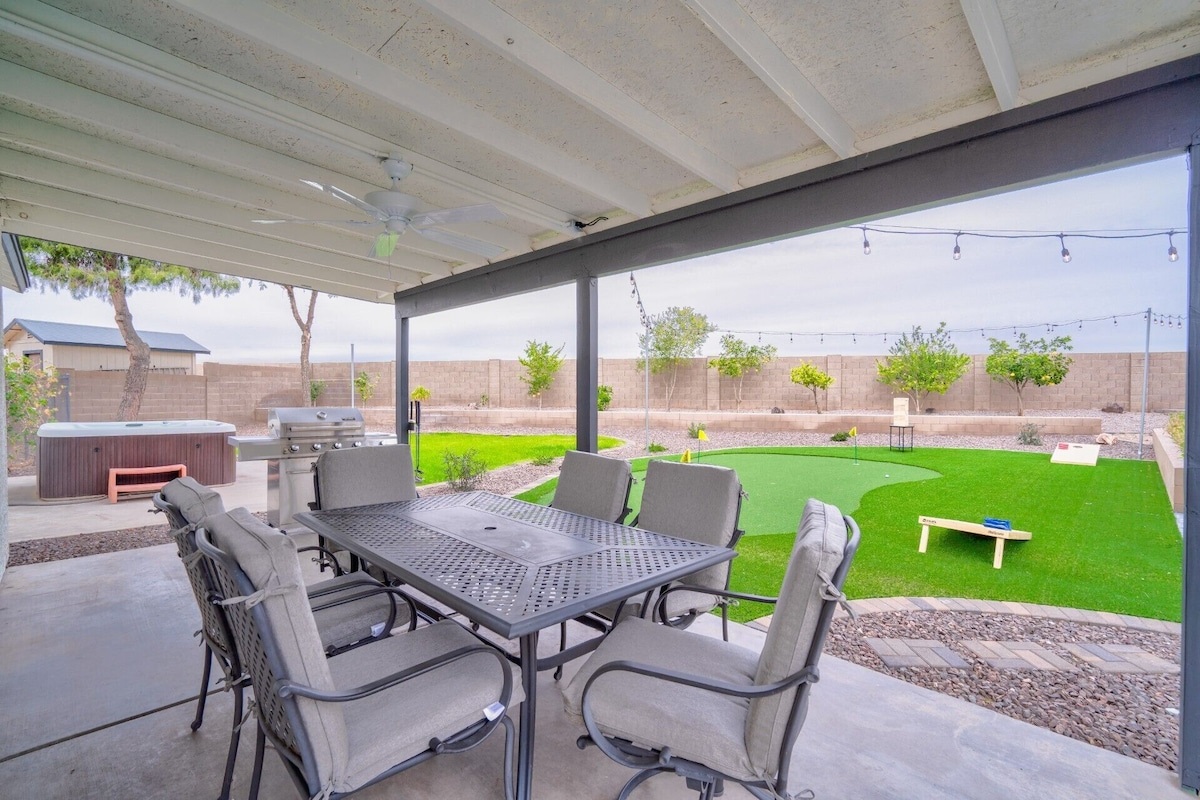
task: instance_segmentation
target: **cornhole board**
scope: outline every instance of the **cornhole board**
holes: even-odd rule
[[[1099,455],[1100,446],[1096,444],[1081,444],[1058,442],[1050,458],[1052,463],[1095,466]]]
[[[935,527],[964,532],[975,535],[991,537],[995,539],[995,546],[993,562],[994,569],[1001,569],[1005,541],[1028,541],[1033,536],[1031,532],[1015,530],[1005,530],[987,527],[978,523],[933,517],[921,515],[918,522],[922,525],[922,531],[918,551],[922,553],[926,552],[930,527]]]

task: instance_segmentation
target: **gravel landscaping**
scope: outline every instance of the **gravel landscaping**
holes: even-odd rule
[[[1063,643],[1130,644],[1178,665],[1180,637],[1130,629],[1017,616],[953,612],[869,613],[856,620],[836,620],[827,647],[827,652],[903,680],[968,701],[1101,747],[1174,771],[1177,754],[1179,691],[1179,674],[1106,673],[1069,657]],[[167,543],[171,541],[164,524],[129,529],[12,543],[8,567]],[[867,637],[938,640],[947,644],[969,664],[969,669],[887,668],[865,641]],[[994,669],[958,642],[969,640],[1036,642],[1079,667],[1072,671]],[[852,446],[831,443],[827,434],[753,433],[713,430],[704,449],[751,446]],[[1041,446],[1022,446],[1010,437],[926,436],[917,438],[917,447],[957,447],[1050,453],[1057,441],[1092,442],[1094,437],[1049,437]],[[1101,457],[1135,458],[1139,414],[1106,414],[1096,411],[1038,412],[1042,415],[1100,416],[1103,431],[1128,437],[1101,448]],[[510,495],[556,474],[557,464],[543,467],[527,464],[492,471],[483,477],[480,489]],[[605,454],[629,459],[645,453],[645,430],[602,431],[625,440],[626,444]],[[682,430],[652,430],[650,439],[674,453],[698,444]],[[865,434],[859,437],[860,446],[887,446],[885,434]],[[1146,430],[1165,426],[1166,414],[1147,414]],[[516,434],[547,432],[503,427],[475,432]],[[425,487],[421,494],[439,494],[445,487]],[[1153,449],[1146,444],[1143,459],[1153,459]],[[245,436],[255,431],[238,429]]]

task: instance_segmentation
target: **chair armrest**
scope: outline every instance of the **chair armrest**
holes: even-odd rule
[[[652,619],[657,618],[662,624],[668,624],[665,609],[665,598],[670,592],[685,591],[694,593],[707,594],[729,599],[734,599],[773,604],[779,601],[777,597],[764,596],[733,592],[725,589],[717,589],[680,584],[666,588],[660,593],[653,610]]]
[[[319,562],[323,561],[327,562],[334,571],[335,576],[339,577],[346,574],[337,560],[335,554],[331,551],[318,545],[313,545],[297,549],[297,553],[302,553],[312,551],[318,551],[325,557],[316,560]]]
[[[376,594],[387,594],[400,597],[409,608],[410,615],[409,630],[415,630],[419,616],[414,600],[400,589],[379,584],[365,584],[355,587],[339,587],[329,591],[345,592],[349,595],[322,605],[315,605],[311,608],[315,614],[333,607],[357,601]],[[395,607],[393,603],[393,610],[388,621],[389,631],[395,621]],[[323,594],[310,595],[310,600],[320,600]]]
[[[806,667],[778,681],[768,684],[750,686],[715,680],[702,676],[670,670],[638,662],[620,660],[604,664],[590,677],[584,688],[582,695],[584,704],[590,687],[600,676],[609,672],[619,671],[635,673],[670,682],[723,694],[754,699],[765,697],[782,692],[802,683],[816,683],[819,679],[819,671],[816,666]]]
[[[503,683],[499,701],[506,709],[511,699],[512,687],[512,671],[506,659],[496,648],[481,643],[450,651],[400,671],[355,688],[332,692],[323,691],[288,680],[281,680],[277,685],[277,693],[282,698],[297,696],[324,702],[346,702],[361,699],[413,679],[477,653],[487,653],[496,658],[502,669]]]

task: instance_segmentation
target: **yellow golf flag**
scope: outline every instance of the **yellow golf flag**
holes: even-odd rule
[[[690,449],[685,449],[680,459],[680,463],[691,463],[691,454]]]
[[[704,429],[699,429],[697,438],[701,441],[708,441],[708,437]]]
[[[849,435],[856,438],[858,434],[857,433],[857,426],[853,427],[849,430]]]

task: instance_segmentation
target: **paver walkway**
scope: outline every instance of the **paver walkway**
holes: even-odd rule
[[[1076,671],[1079,667],[1035,642],[970,640],[949,644],[936,640],[865,637],[864,641],[889,668],[969,669],[970,665],[954,647],[958,646],[996,669],[1042,670],[1063,672]],[[922,597],[855,599],[848,604],[856,614],[896,612],[945,611],[975,613],[996,613],[1076,622],[1180,635],[1180,623],[1110,613],[1018,602]],[[1133,645],[1099,644],[1084,642],[1061,642],[1063,649],[1079,661],[1106,672],[1137,673],[1177,673],[1180,667]],[[770,616],[751,622],[749,626],[767,630],[771,620]],[[836,617],[847,616],[845,609],[838,609]]]

